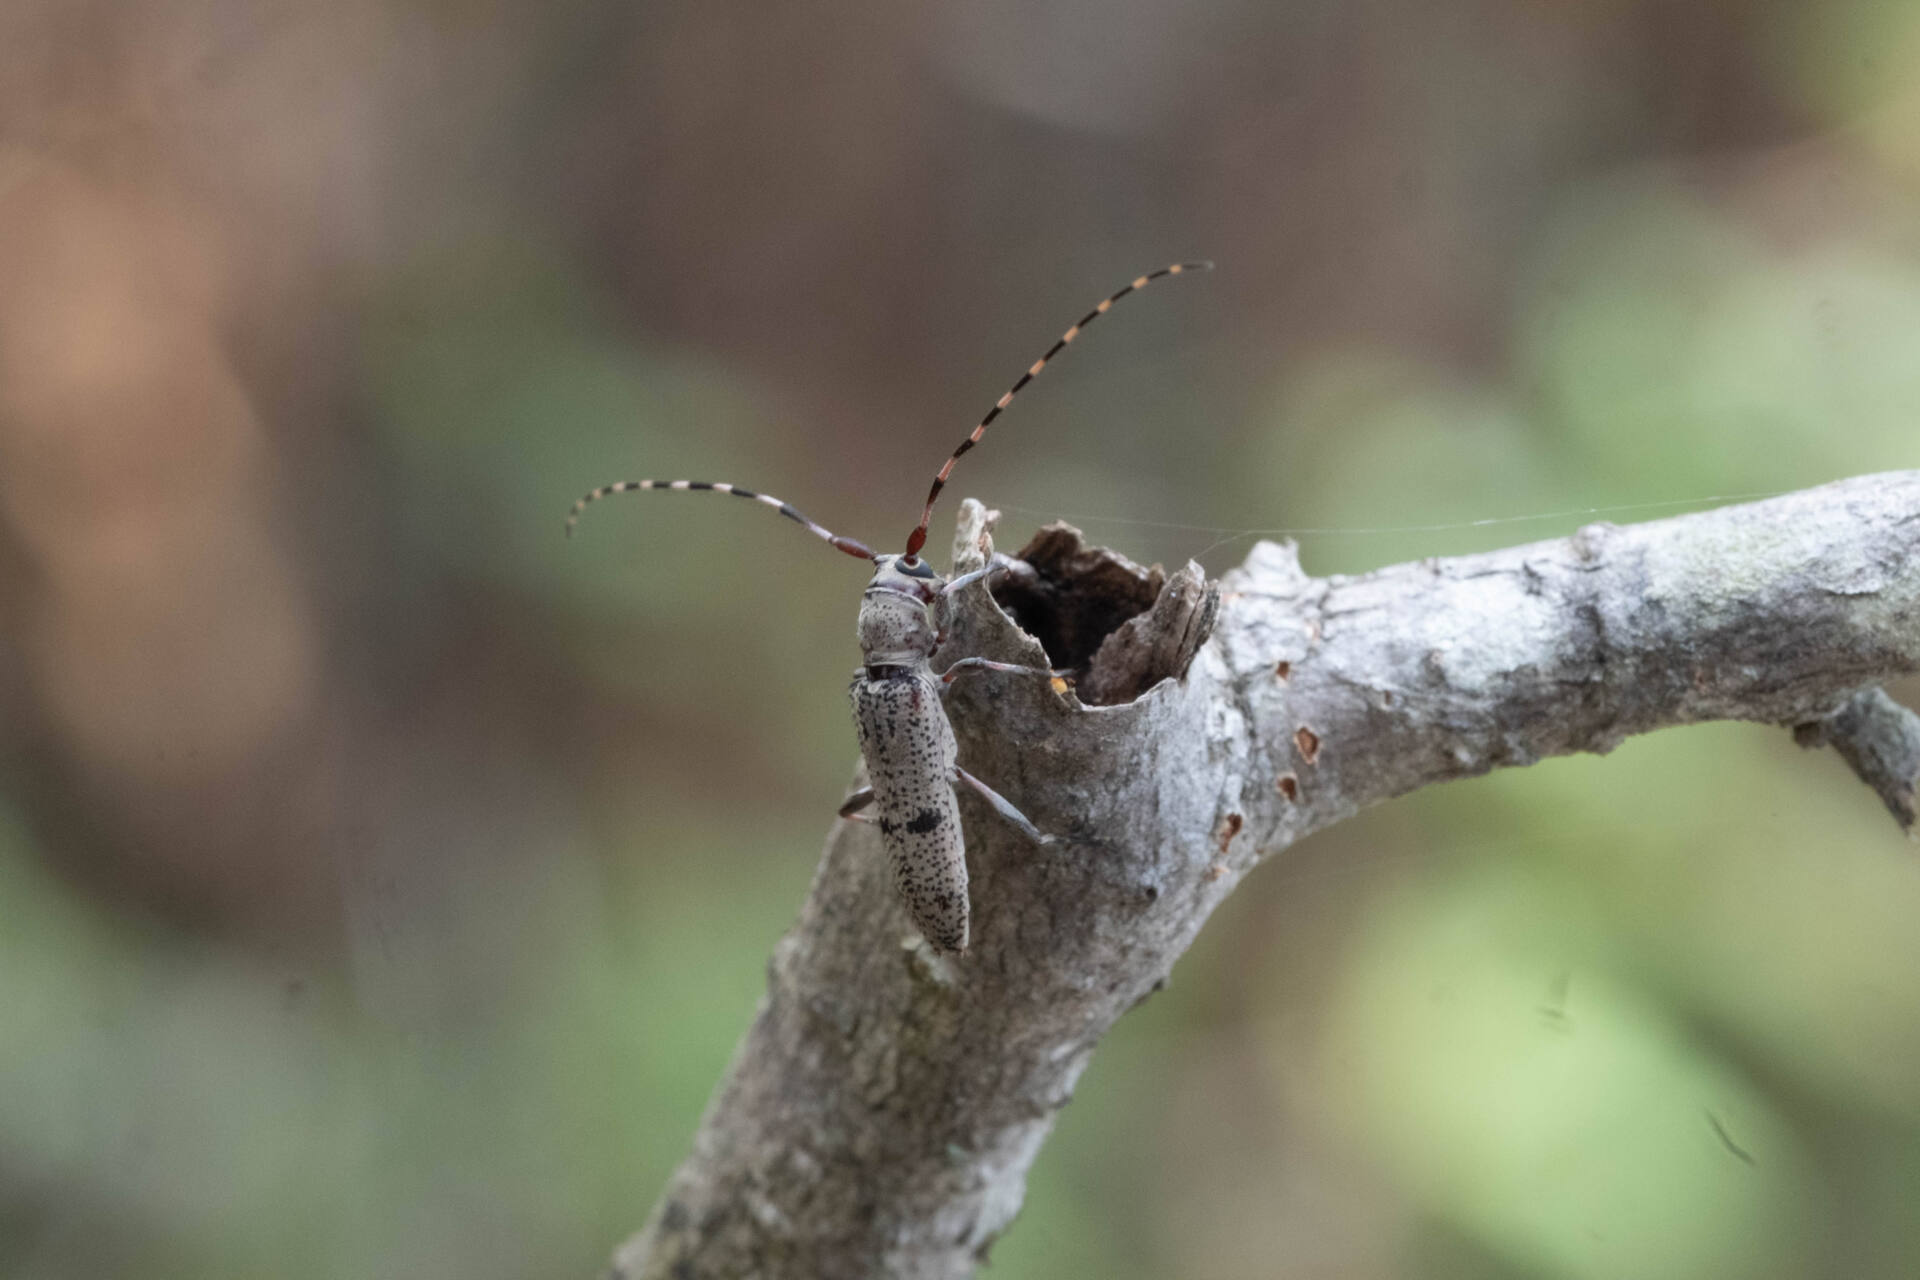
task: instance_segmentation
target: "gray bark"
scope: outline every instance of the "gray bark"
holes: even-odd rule
[[[1020,1207],[1026,1172],[1103,1034],[1162,982],[1213,910],[1251,867],[1363,807],[1426,785],[1577,751],[1606,752],[1632,733],[1720,718],[1796,727],[1803,743],[1831,742],[1909,827],[1920,756],[1920,719],[1875,691],[1887,679],[1920,669],[1920,471],[1863,477],[1764,502],[1629,527],[1595,524],[1561,540],[1329,579],[1305,575],[1291,546],[1262,543],[1211,592],[1192,566],[1163,583],[1055,528],[1030,547],[1040,583],[1022,574],[1003,593],[1073,654],[1051,656],[1083,667],[1082,688],[1130,698],[1133,685],[1172,672],[1133,699],[1092,707],[1030,679],[969,678],[950,701],[963,764],[1068,843],[1042,853],[963,796],[976,925],[970,954],[945,960],[917,941],[894,898],[874,831],[837,823],[798,921],[771,957],[767,994],[680,1167],[643,1229],[617,1252],[620,1277],[967,1277]],[[1042,667],[1050,657],[981,592],[971,591],[941,661],[972,653]],[[955,570],[980,563],[989,516],[971,502],[962,511]]]

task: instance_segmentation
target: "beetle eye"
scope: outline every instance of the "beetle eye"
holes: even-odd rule
[[[923,579],[932,579],[934,575],[931,565],[925,561],[914,557],[901,558],[898,563],[903,572],[913,577]]]

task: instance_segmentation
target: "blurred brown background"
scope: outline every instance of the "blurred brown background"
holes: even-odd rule
[[[1132,301],[1046,374],[957,472],[954,488],[1004,509],[1005,542],[1060,514],[1139,559],[1234,564],[1257,528],[1296,528],[1315,573],[1566,534],[1598,508],[1793,488],[1915,461],[1920,385],[1920,5],[1704,2],[743,4],[3,0],[0,31],[0,1272],[24,1277],[589,1275],[646,1212],[747,1018],[855,758],[843,700],[861,572],[765,512],[721,500],[646,494],[596,508],[572,545],[559,536],[568,502],[601,481],[689,475],[772,490],[835,529],[889,547],[906,534],[932,471],[1015,374],[1092,301],[1145,268],[1203,255],[1222,269]],[[1249,881],[1159,998],[1112,1037],[1035,1171],[1027,1211],[993,1256],[997,1277],[1910,1277],[1920,1259],[1920,873],[1890,820],[1837,763],[1758,726],[1711,726],[1410,798],[1299,848]]]

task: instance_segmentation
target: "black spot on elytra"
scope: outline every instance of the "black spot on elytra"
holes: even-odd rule
[[[941,824],[942,816],[935,808],[921,809],[906,825],[905,830],[915,834],[923,834],[931,831]]]

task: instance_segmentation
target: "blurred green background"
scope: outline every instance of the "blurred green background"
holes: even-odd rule
[[[1791,488],[1915,462],[1920,416],[1920,5],[1669,0],[855,4],[6,0],[0,22],[0,1274],[23,1277],[584,1277],[644,1218],[754,1006],[769,948],[793,916],[855,757],[843,700],[861,572],[762,510],[665,494],[606,503],[565,543],[567,503],[605,480],[692,475],[774,491],[837,530],[889,547],[906,535],[931,472],[1017,372],[1093,300],[1145,268],[1202,255],[1222,268],[1130,302],[1043,378],[956,473],[955,489],[1003,508],[1006,545],[1058,514],[1139,559],[1231,567],[1259,528],[1295,528],[1317,574],[1563,535],[1593,517],[1507,518]],[[1162,996],[1120,1024],[1034,1170],[1027,1209],[992,1257],[995,1277],[1912,1277],[1920,1265],[1920,871],[1886,813],[1831,755],[1800,753],[1778,729],[1705,726],[1407,798],[1287,852],[1227,904]]]

